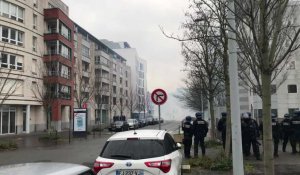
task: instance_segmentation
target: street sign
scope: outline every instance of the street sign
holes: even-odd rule
[[[161,105],[165,103],[167,100],[167,94],[164,90],[160,89],[156,89],[152,92],[151,97],[151,98],[154,104],[155,103],[157,105]]]
[[[151,97],[151,98],[154,104],[155,103],[157,106],[158,104],[159,120],[159,130],[161,130],[161,117],[160,106],[166,102],[167,100],[167,94],[164,90],[160,89],[156,89],[152,92]]]
[[[82,104],[82,108],[87,109],[87,103],[86,102]]]

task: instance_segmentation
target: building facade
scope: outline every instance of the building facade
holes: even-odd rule
[[[0,56],[1,64],[0,79],[0,135],[28,133],[49,130],[47,129],[60,131],[72,127],[73,108],[88,108],[88,125],[92,126],[100,123],[108,125],[114,115],[120,115],[129,116],[128,107],[128,98],[131,86],[131,71],[124,58],[101,42],[95,37],[75,23],[68,17],[69,9],[61,0],[17,0],[13,1],[0,0]]]
[[[153,112],[153,108],[151,106],[152,102],[151,104],[150,98],[147,98],[147,62],[139,56],[136,49],[135,48],[131,48],[129,44],[126,42],[114,42],[106,40],[100,40],[102,41],[116,52],[122,56],[127,60],[127,64],[131,67],[131,81],[132,91],[130,94],[130,98],[134,107],[132,111],[132,117],[137,118],[142,118],[146,117],[149,113],[149,109]],[[146,108],[148,107],[152,108],[151,109]]]

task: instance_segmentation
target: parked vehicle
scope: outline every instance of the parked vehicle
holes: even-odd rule
[[[150,117],[146,118],[146,120],[148,124],[149,125],[153,125],[154,124],[153,117]]]
[[[127,121],[116,121],[112,123],[110,127],[110,131],[125,131],[129,130],[129,123],[128,125]]]
[[[95,175],[93,171],[88,167],[81,165],[66,163],[45,162],[41,162],[43,163],[30,163],[16,164],[1,166],[0,169],[0,174],[3,175]]]
[[[159,123],[159,119],[157,118],[153,118],[153,122],[154,124],[158,124]]]
[[[139,127],[138,121],[135,119],[128,119],[127,122],[129,126],[129,129],[138,129]]]
[[[141,124],[142,122],[142,127],[147,126],[147,124],[146,119],[140,119]]]
[[[108,139],[103,148],[100,154],[97,158],[94,163],[94,171],[97,175],[136,174],[151,175],[155,175],[159,174],[162,175],[169,174],[176,175],[180,175],[181,173],[182,153],[178,150],[181,148],[181,144],[175,142],[170,134],[163,130],[136,130],[135,132],[132,131],[128,131],[115,134]]]

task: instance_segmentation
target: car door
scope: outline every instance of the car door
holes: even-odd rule
[[[179,175],[181,173],[182,155],[180,151],[178,150],[177,145],[176,143],[172,137],[169,133],[166,133],[164,139],[164,143],[167,154],[167,157],[172,160],[172,169],[175,168]]]

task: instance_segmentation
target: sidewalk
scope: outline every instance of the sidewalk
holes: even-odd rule
[[[39,147],[49,147],[57,145],[62,145],[69,144],[69,130],[65,130],[61,132],[57,132],[60,137],[59,141],[54,141],[40,140],[41,137],[46,136],[49,134],[46,132],[37,132],[28,134],[8,135],[1,135],[0,138],[0,143],[3,142],[13,141],[14,142],[18,145],[18,149],[34,148]],[[78,138],[74,137],[72,132],[71,130],[70,140],[71,142],[86,139],[98,138],[104,135],[109,135],[112,133],[104,129],[101,133],[97,132],[92,132],[85,137]]]
[[[291,147],[288,143],[287,150],[287,152],[282,152],[281,150],[282,146],[280,143],[279,148],[279,157],[275,159],[275,174],[278,175],[295,175],[300,174],[300,153],[296,154],[291,154]],[[252,155],[244,159],[244,164],[252,165],[253,166],[255,170],[254,172],[249,174],[254,175],[263,175],[264,163],[265,162],[256,160],[254,156]],[[215,171],[205,170],[200,167],[192,167],[191,169],[191,173],[186,173],[184,174],[197,175],[199,174],[204,175],[233,175],[232,171],[227,172],[219,171]],[[216,156],[221,149],[219,148],[209,148],[207,149],[206,150],[206,156],[210,157],[211,158],[216,157]],[[262,148],[261,146],[260,149],[262,157],[263,157]],[[193,155],[193,146],[191,150],[191,155]],[[201,150],[199,147],[199,151],[201,152]]]

